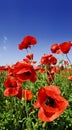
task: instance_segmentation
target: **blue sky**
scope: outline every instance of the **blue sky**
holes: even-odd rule
[[[66,41],[72,41],[72,0],[0,0],[0,65],[12,64],[18,61],[23,59],[27,53],[27,51],[25,50],[21,50],[23,51],[18,50],[18,45],[26,35],[31,35],[36,37],[38,42],[31,50],[27,50],[30,52],[28,53],[33,52],[35,55],[34,59],[38,61],[44,53],[50,53],[50,46],[54,43],[60,43]],[[71,52],[69,56],[70,58],[72,53]]]

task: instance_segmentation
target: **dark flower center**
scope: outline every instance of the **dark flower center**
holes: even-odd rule
[[[10,85],[10,88],[14,88],[14,86],[12,85]]]
[[[24,76],[22,77],[26,76],[30,76],[31,74],[32,73],[28,71],[26,72],[21,73],[21,76]]]
[[[55,106],[55,102],[54,99],[53,99],[50,97],[49,96],[46,100],[45,104],[50,106],[53,107]]]
[[[11,88],[17,87],[17,84],[11,84],[10,87]]]
[[[26,72],[23,74],[29,75],[32,73],[28,72],[30,71]]]

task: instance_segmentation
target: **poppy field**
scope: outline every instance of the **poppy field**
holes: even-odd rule
[[[51,45],[50,49],[51,53],[49,54],[44,54],[41,58],[39,63],[37,66],[37,61],[34,60],[34,54],[28,52],[28,49],[30,49],[34,46],[37,45],[37,39],[33,36],[26,36],[18,45],[18,47],[19,51],[23,51],[27,49],[27,53],[25,57],[20,61],[18,61],[14,64],[10,65],[0,66],[0,130],[51,130],[71,130],[72,128],[72,65],[70,60],[68,56],[69,51],[71,51],[72,47],[72,43],[71,41],[67,41],[62,43],[56,43]],[[66,60],[62,58],[62,60],[60,60],[53,55],[61,55],[61,54],[66,56]]]

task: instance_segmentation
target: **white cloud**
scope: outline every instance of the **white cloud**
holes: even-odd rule
[[[7,36],[4,36],[4,40],[8,40]]]
[[[7,47],[5,46],[3,46],[3,50],[6,51],[7,49]]]
[[[6,43],[8,39],[7,36],[4,36],[3,39],[3,43]]]

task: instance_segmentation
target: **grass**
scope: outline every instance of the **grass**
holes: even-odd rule
[[[23,89],[24,88],[27,88],[33,91],[33,96],[32,100],[28,101],[25,101],[24,98],[20,99],[19,99],[15,97],[6,97],[3,95],[4,89],[4,81],[6,77],[6,76],[5,72],[0,75],[0,130],[51,130],[71,130],[72,126],[72,82],[67,79],[68,78],[63,78],[62,75],[64,73],[62,70],[60,74],[55,74],[54,78],[55,77],[53,82],[46,83],[47,74],[46,76],[45,73],[40,74],[39,72],[38,75],[38,79],[37,81],[33,83],[29,81],[26,82],[22,84]],[[51,85],[49,84],[54,84],[59,87],[61,91],[61,95],[68,100],[69,104],[69,106],[67,108],[60,117],[55,120],[54,121],[49,123],[40,121],[37,114],[38,113],[38,109],[34,109],[33,104],[36,101],[37,97],[37,93],[38,91],[41,87]],[[68,73],[65,74],[68,75]]]

